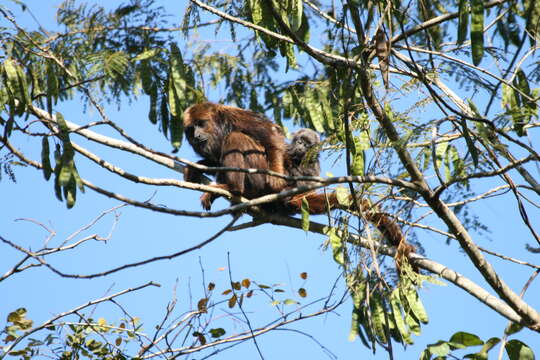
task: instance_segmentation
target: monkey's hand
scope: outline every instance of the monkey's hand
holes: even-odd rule
[[[205,177],[201,171],[197,169],[187,166],[186,166],[183,171],[184,179],[186,181],[200,184],[204,184],[205,183],[204,179]]]

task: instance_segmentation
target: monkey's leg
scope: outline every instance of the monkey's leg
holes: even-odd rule
[[[276,148],[268,149],[268,161],[270,170],[281,174],[285,174],[284,163],[284,159],[285,153],[282,149]],[[268,185],[274,192],[278,192],[284,189],[287,185],[287,181],[282,178],[274,176],[268,176]]]

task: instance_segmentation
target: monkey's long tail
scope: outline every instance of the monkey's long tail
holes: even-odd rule
[[[382,234],[391,246],[396,247],[396,254],[395,258],[396,266],[399,272],[404,259],[408,259],[410,253],[414,253],[416,248],[407,242],[399,224],[389,215],[380,211],[366,199],[359,199],[359,204],[353,204],[353,211],[362,216],[367,221],[373,224]],[[312,214],[322,214],[334,208],[338,208],[350,212],[352,208],[340,204],[338,200],[335,192],[326,194],[315,191],[310,191],[305,193],[297,194],[287,201],[288,210],[291,214],[301,212],[301,208],[302,200],[305,199],[309,206],[309,212]],[[413,265],[413,271],[418,272],[418,268]]]
[[[410,253],[414,253],[415,249],[413,245],[409,244],[406,240],[400,227],[396,220],[387,214],[381,212],[366,199],[362,199],[360,202],[361,210],[365,219],[374,225],[381,233],[388,242],[388,243],[396,248],[396,253],[395,258],[396,266],[399,272],[404,259],[408,259]],[[414,264],[412,267],[415,272],[420,271]]]

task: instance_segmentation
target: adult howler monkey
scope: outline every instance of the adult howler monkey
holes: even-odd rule
[[[262,115],[251,111],[229,106],[206,102],[190,106],[184,113],[183,121],[186,136],[193,149],[204,159],[198,162],[206,166],[219,167],[252,168],[270,170],[285,175],[284,160],[286,149],[285,138],[280,128]],[[219,172],[216,177],[217,184],[211,186],[227,190],[234,195],[252,198],[271,193],[281,191],[287,184],[285,180],[279,177],[262,174],[248,174],[236,171]],[[185,181],[200,182],[200,171],[187,167],[184,172]],[[206,192],[201,198],[202,206],[209,211],[215,196]]]

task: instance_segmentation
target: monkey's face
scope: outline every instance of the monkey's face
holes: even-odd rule
[[[315,146],[320,143],[320,139],[318,134],[314,131],[309,129],[301,129],[294,133],[293,138],[287,152],[292,159],[300,163],[303,160],[310,150],[314,149]],[[317,158],[317,156],[314,157]]]
[[[186,135],[194,147],[196,145],[199,146],[203,146],[208,140],[210,136],[209,131],[208,121],[203,119],[198,119],[191,124],[186,127],[185,130]]]
[[[195,151],[200,155],[208,159],[217,160],[215,155],[219,153],[220,141],[221,137],[214,125],[213,112],[206,108],[199,105],[194,105],[186,110],[184,114],[184,131],[189,142]]]

